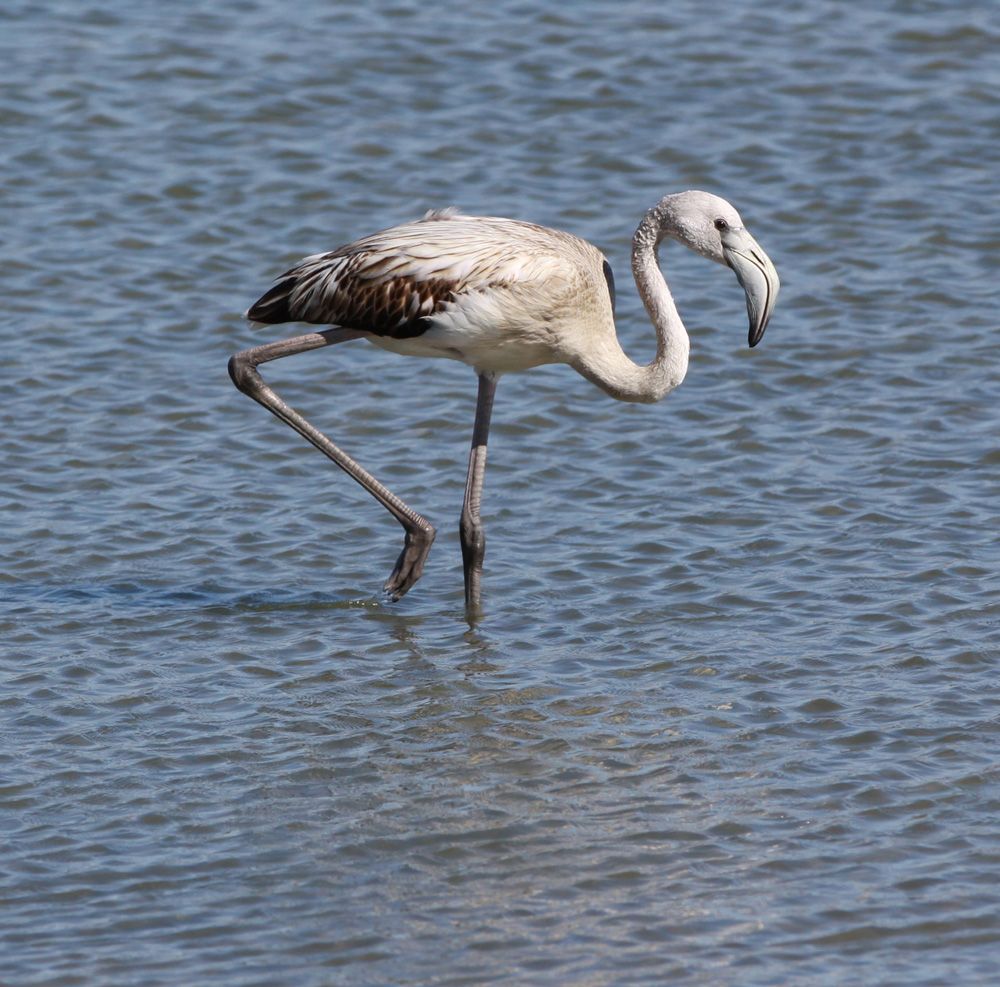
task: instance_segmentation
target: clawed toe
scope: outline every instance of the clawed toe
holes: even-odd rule
[[[435,538],[436,530],[429,525],[425,528],[407,529],[403,548],[392,571],[382,590],[390,601],[397,601],[410,590],[421,577],[426,559]]]

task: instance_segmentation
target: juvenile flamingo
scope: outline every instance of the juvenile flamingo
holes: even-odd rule
[[[565,232],[506,218],[467,216],[454,210],[430,211],[423,219],[384,230],[331,251],[304,258],[248,309],[247,318],[258,323],[303,322],[333,327],[243,350],[230,358],[229,373],[236,386],[305,437],[374,496],[405,529],[404,547],[383,589],[392,600],[402,597],[419,580],[436,529],[295,411],[266,384],[256,368],[264,362],[358,338],[402,355],[452,358],[470,365],[478,375],[478,397],[460,528],[467,608],[475,611],[480,605],[485,539],[480,514],[490,419],[498,376],[544,364],[566,363],[617,400],[656,403],[682,382],[688,366],[689,338],[658,264],[658,246],[663,239],[674,239],[701,255],[733,269],[746,294],[751,348],[761,340],[776,300],[780,281],[773,265],[727,201],[702,190],[667,195],[646,212],[633,236],[632,267],[636,285],[657,334],[656,358],[647,365],[637,365],[621,349],[614,325],[614,281],[608,261],[594,245]]]

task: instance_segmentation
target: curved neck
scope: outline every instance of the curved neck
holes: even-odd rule
[[[624,353],[613,331],[603,340],[596,353],[589,354],[586,363],[576,367],[582,374],[613,397],[624,401],[648,403],[659,401],[682,382],[686,374],[689,356],[689,338],[658,263],[658,246],[662,233],[664,218],[655,206],[644,216],[633,237],[632,270],[638,290],[657,335],[657,349],[654,361],[644,366],[637,365]]]

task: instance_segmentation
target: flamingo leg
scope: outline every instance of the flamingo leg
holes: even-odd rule
[[[419,579],[436,533],[429,521],[413,510],[278,396],[264,381],[257,369],[258,365],[291,355],[358,338],[362,333],[346,329],[330,329],[257,346],[237,353],[229,360],[229,373],[236,387],[262,405],[308,440],[373,496],[401,524],[405,532],[404,547],[384,587],[384,591],[393,601],[402,597]]]
[[[498,377],[491,373],[479,374],[477,403],[463,508],[460,521],[460,532],[464,570],[466,608],[472,612],[480,608],[482,570],[485,551],[485,536],[480,516],[480,511],[487,455],[487,444],[491,415]]]

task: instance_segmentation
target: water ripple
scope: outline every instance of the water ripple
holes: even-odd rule
[[[6,522],[0,582],[0,810],[5,981],[37,984],[618,983],[993,982],[998,929],[994,675],[1000,644],[995,266],[996,27],[985,11],[935,3],[860,9],[813,2],[713,12],[686,0],[666,8],[592,1],[572,7],[299,4],[295,17],[266,4],[104,6],[13,2],[0,15],[9,44],[1,69],[6,330],[0,507]],[[763,346],[746,351],[743,300],[728,274],[669,248],[662,258],[693,340],[690,378],[660,407],[618,406],[564,367],[501,380],[486,488],[486,615],[474,628],[464,619],[457,529],[475,388],[466,368],[397,359],[358,343],[273,366],[268,376],[290,400],[441,527],[424,580],[396,606],[379,593],[401,545],[398,526],[306,445],[230,387],[226,357],[258,338],[238,315],[283,264],[439,205],[518,216],[571,229],[602,245],[618,272],[622,344],[639,360],[652,354],[652,331],[627,278],[630,233],[640,212],[665,191],[703,186],[732,198],[783,274],[782,298]]]

